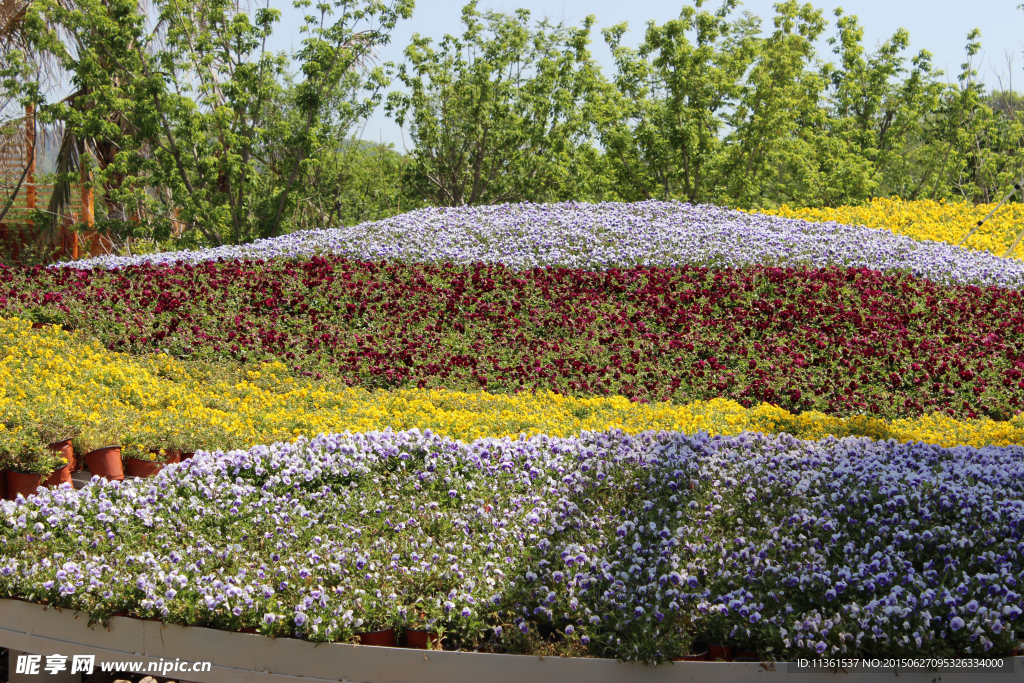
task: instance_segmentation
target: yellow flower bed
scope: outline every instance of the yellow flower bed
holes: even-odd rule
[[[930,240],[957,244],[997,205],[993,204],[974,205],[967,203],[950,203],[927,200],[907,201],[896,199],[878,198],[863,206],[847,206],[832,208],[791,208],[784,205],[774,210],[765,210],[766,214],[818,222],[832,221],[887,230],[919,240]],[[1000,256],[1004,254],[1020,231],[1024,229],[1024,204],[1008,203],[987,221],[963,246],[975,250],[986,250]],[[1013,258],[1024,258],[1024,247],[1018,247]]]
[[[286,375],[282,364],[267,364],[232,377],[231,372],[185,363],[162,354],[140,357],[108,352],[97,343],[55,327],[34,332],[27,321],[0,318],[0,410],[21,406],[30,412],[45,402],[61,405],[78,425],[91,429],[120,422],[121,435],[182,430],[202,437],[207,447],[243,447],[325,432],[420,428],[467,441],[479,437],[542,433],[560,437],[615,427],[631,433],[652,429],[732,435],[745,430],[773,433],[786,432],[805,439],[854,435],[903,441],[922,441],[947,446],[1024,444],[1024,414],[1007,423],[982,420],[961,422],[937,415],[890,422],[868,417],[844,419],[813,412],[795,415],[768,403],[749,409],[724,399],[682,405],[633,403],[622,397],[573,398],[548,392],[499,395],[432,390],[368,391],[325,382],[297,381]]]

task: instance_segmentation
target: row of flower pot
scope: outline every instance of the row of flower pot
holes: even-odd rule
[[[358,634],[359,645],[364,645],[418,649],[430,649],[437,650],[441,649],[441,636],[438,632],[412,629],[401,629],[400,634],[394,627],[383,630]],[[257,634],[257,627],[247,627],[236,631],[245,634]],[[111,617],[127,617],[131,616],[127,610],[112,613]],[[160,621],[160,619],[147,617],[131,617],[145,621]],[[13,598],[20,601],[22,598]]]
[[[406,629],[397,637],[396,630],[392,628],[370,633],[359,634],[359,642],[363,645],[394,647],[396,646],[420,649],[439,649],[440,635],[436,632]],[[692,654],[677,658],[674,661],[693,661],[758,662],[763,661],[756,651],[742,649],[730,644],[696,642],[691,648]]]
[[[359,644],[366,645],[392,647],[402,647],[416,649],[440,649],[440,633],[431,631],[408,629],[403,629],[399,637],[394,628],[379,631],[359,634]]]
[[[697,642],[691,646],[692,654],[677,658],[673,661],[693,661],[758,662],[763,660],[756,651],[741,649],[733,645],[726,644]]]
[[[71,473],[87,468],[90,473],[111,481],[123,480],[127,476],[144,478],[154,476],[167,464],[175,463],[191,458],[194,454],[168,449],[163,460],[147,460],[131,457],[122,459],[121,446],[108,446],[94,450],[84,455],[81,462],[77,461],[73,451],[71,438],[47,445],[48,449],[58,452],[67,463],[49,474],[20,472],[11,470],[0,471],[0,498],[13,501],[19,494],[25,497],[36,492],[39,487],[57,487],[64,483],[72,483]]]

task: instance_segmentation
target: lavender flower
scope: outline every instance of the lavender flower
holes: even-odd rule
[[[726,437],[666,432],[630,435],[614,430],[571,437],[490,438],[464,443],[412,430],[322,436],[238,451],[202,453],[147,480],[118,483],[96,481],[77,491],[55,490],[0,504],[0,525],[9,548],[32,547],[32,554],[0,551],[0,592],[102,616],[125,608],[133,615],[228,628],[259,627],[261,633],[328,641],[355,639],[355,632],[418,619],[464,638],[510,624],[527,634],[533,625],[574,635],[573,642],[627,659],[655,661],[674,656],[673,645],[698,637],[736,640],[781,657],[835,654],[1009,652],[1021,627],[1023,570],[1018,559],[1024,533],[1024,447],[949,448],[852,438],[811,441],[749,433]],[[34,523],[56,516],[67,531],[44,540],[35,535]],[[395,520],[415,519],[417,525],[398,530]]]
[[[115,269],[144,263],[164,264],[249,259],[303,258],[319,254],[336,254],[362,260],[444,263],[501,263],[517,269],[552,267],[603,269],[636,266],[676,266],[686,264],[739,267],[753,264],[864,267],[884,271],[905,271],[943,283],[966,283],[1024,288],[1024,263],[988,253],[963,249],[945,243],[915,240],[886,231],[834,223],[816,223],[675,202],[648,201],[634,204],[604,203],[528,204],[424,209],[376,222],[338,228],[298,232],[249,244],[202,250],[124,257],[106,256],[60,264],[54,267]]]

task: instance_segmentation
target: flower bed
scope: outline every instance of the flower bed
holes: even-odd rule
[[[482,439],[466,444],[415,431],[321,436],[309,441],[197,456],[148,480],[48,491],[23,503],[2,503],[0,594],[81,610],[101,619],[125,610],[133,616],[319,641],[352,640],[356,633],[389,626],[426,627],[445,632],[447,647],[499,652],[584,654],[654,662],[681,655],[695,639],[735,640],[739,645],[779,659],[840,653],[861,656],[1007,654],[1015,647],[1021,603],[1024,466],[1022,448],[951,448],[850,438],[810,441],[750,434],[728,437],[646,432],[633,437],[612,431],[570,438]]]
[[[1024,443],[1024,415],[1000,422],[987,419],[961,421],[935,413],[914,419],[883,420],[866,416],[839,418],[808,410],[797,415],[767,403],[747,409],[725,398],[685,404],[632,402],[622,396],[577,398],[545,391],[515,394],[412,389],[388,391],[351,388],[341,383],[288,377],[280,364],[259,365],[260,370],[240,370],[180,361],[161,353],[135,357],[107,351],[96,344],[54,328],[34,332],[25,321],[0,319],[0,467],[45,473],[48,469],[19,460],[27,437],[36,438],[35,450],[44,456],[43,445],[73,434],[79,463],[92,450],[109,445],[122,445],[122,455],[147,458],[152,447],[183,451],[243,447],[324,432],[427,428],[443,435],[466,440],[487,436],[547,435],[564,436],[616,428],[632,433],[654,429],[734,435],[746,430],[773,433],[785,432],[803,438],[853,435],[906,442],[919,440],[942,445],[1003,445]]]
[[[671,267],[691,264],[721,267],[769,266],[837,266],[908,272],[937,281],[1021,288],[1024,284],[1024,264],[939,242],[921,242],[885,231],[833,223],[814,223],[759,214],[750,214],[707,205],[694,206],[675,202],[651,201],[633,204],[601,203],[529,204],[418,210],[382,221],[328,230],[304,231],[243,245],[197,251],[123,257],[106,256],[74,262],[74,268],[121,268],[133,265],[290,258],[333,254],[361,260],[469,264],[503,264],[518,270],[545,267],[600,269],[646,266]]]
[[[729,398],[747,406],[768,401],[794,412],[813,410],[844,416],[868,413],[896,420],[940,410],[955,417],[1008,419],[1024,408],[1024,310],[1020,291],[942,286],[924,280],[860,270],[783,270],[759,267],[722,271],[694,267],[618,271],[540,270],[517,272],[501,267],[441,267],[398,264],[375,265],[332,258],[300,262],[226,263],[159,268],[138,267],[112,273],[62,270],[5,270],[0,306],[13,315],[42,311],[63,316],[113,349],[140,353],[160,348],[176,356],[209,360],[278,361],[315,377],[337,377],[351,385],[376,388],[427,387],[498,392],[546,388],[571,395],[623,395],[632,399],[686,401]]]
[[[886,230],[918,240],[929,240],[958,245],[997,205],[925,200],[906,201],[895,198],[875,198],[865,205],[828,208],[800,208],[783,206],[775,210],[766,210],[764,214],[817,222],[833,222]],[[989,251],[1001,257],[1010,246],[1024,225],[1024,205],[1012,202],[1005,205],[976,231],[963,245],[968,249]],[[1024,259],[1024,250],[1018,249],[1012,256],[1016,259]]]
[[[1024,427],[1023,264],[878,231],[649,201],[639,205],[551,205],[424,211],[354,228],[301,234],[232,249],[85,263],[93,269],[0,269],[0,311],[79,328],[31,330],[27,320],[0,319],[0,465],[37,474],[72,431],[77,452],[118,444],[137,456],[202,449],[191,461],[132,464],[157,474],[149,479],[55,488],[0,504],[0,595],[87,612],[98,621],[116,615],[320,642],[438,633],[445,648],[483,652],[608,657],[653,663],[684,656],[702,642],[726,642],[777,660],[816,656],[1005,655],[1019,647],[1024,516],[1024,448]]]

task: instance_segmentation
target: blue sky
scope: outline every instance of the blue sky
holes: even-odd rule
[[[925,48],[934,55],[934,64],[945,71],[950,79],[955,79],[965,56],[966,34],[973,28],[981,29],[984,54],[978,64],[980,76],[992,87],[998,86],[997,73],[1002,75],[1005,83],[1011,74],[1004,55],[1008,52],[1014,57],[1012,72],[1014,89],[1024,90],[1024,11],[1016,8],[1023,0],[860,0],[816,0],[811,3],[825,12],[827,18],[832,19],[832,10],[841,6],[845,13],[858,16],[865,30],[865,44],[869,49],[888,38],[901,26],[909,31],[911,43],[908,55]],[[600,37],[600,28],[626,21],[630,26],[628,41],[632,46],[640,42],[646,22],[652,20],[658,23],[677,17],[684,3],[656,0],[481,0],[480,9],[511,12],[520,7],[528,8],[535,19],[546,16],[575,26],[591,13],[598,19],[594,34],[593,52],[607,74],[612,72],[611,58]],[[439,40],[446,33],[461,34],[461,0],[417,0],[412,20],[401,22],[394,32],[391,44],[380,50],[381,61],[401,61],[403,50],[414,32]],[[281,10],[283,19],[274,33],[274,50],[289,50],[299,45],[302,13],[292,7],[289,0],[270,0],[271,6]],[[379,111],[368,123],[362,135],[366,139],[393,143],[402,150],[402,135],[399,128]],[[748,0],[741,6],[759,16],[769,27],[775,0]],[[718,8],[719,0],[708,0],[704,8]],[[819,52],[826,53],[827,46],[822,44]]]

